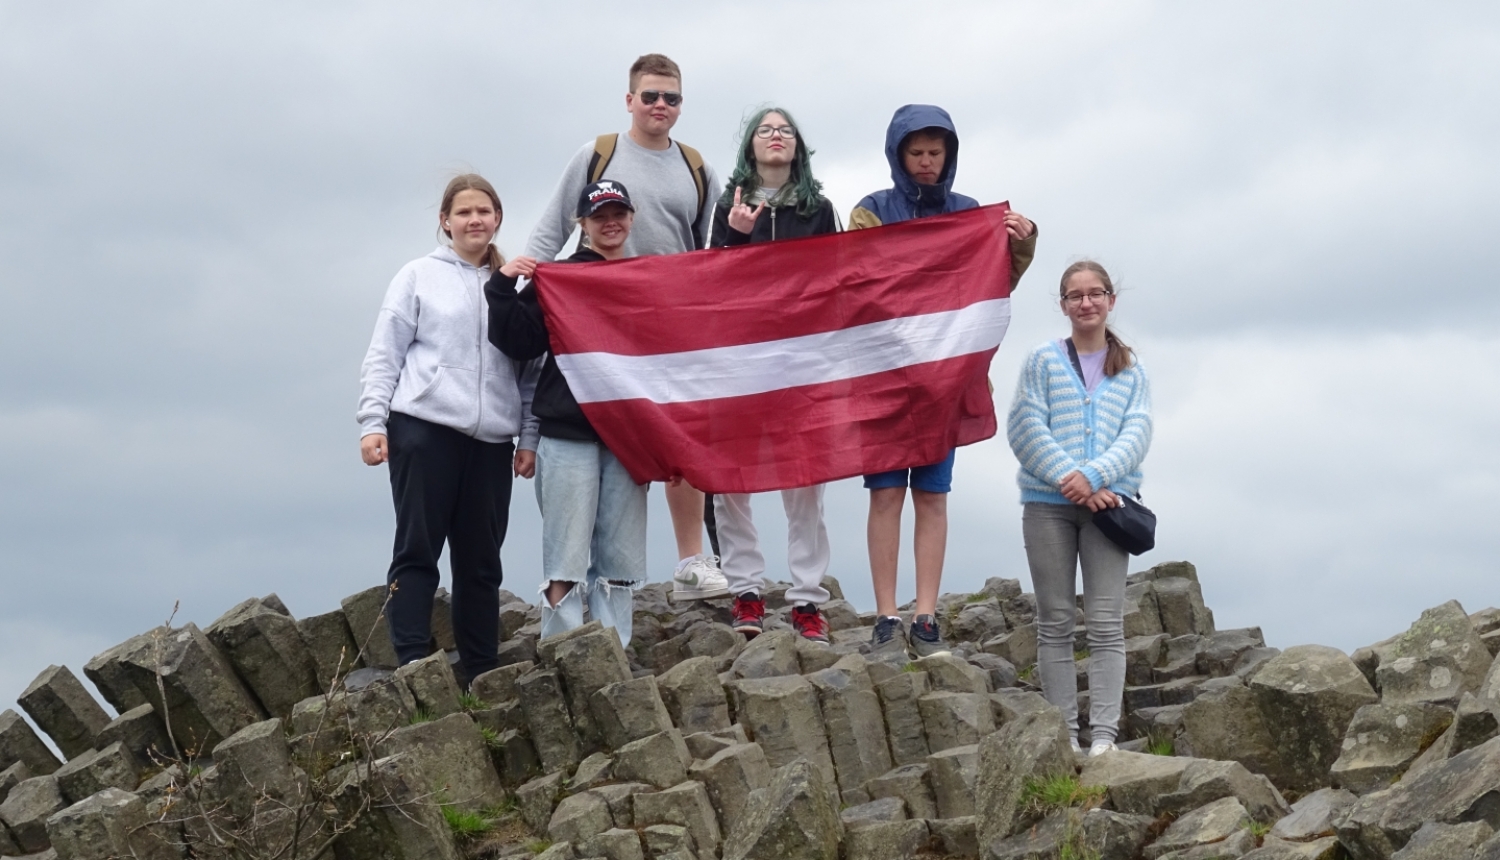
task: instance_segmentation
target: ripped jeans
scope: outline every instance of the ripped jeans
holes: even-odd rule
[[[603,444],[542,436],[537,447],[536,492],[543,519],[541,629],[543,639],[582,626],[585,601],[593,619],[615,628],[624,646],[630,642],[633,618],[633,591],[646,580],[647,485],[636,484],[616,458]],[[547,586],[554,581],[577,583],[554,607],[545,598]]]

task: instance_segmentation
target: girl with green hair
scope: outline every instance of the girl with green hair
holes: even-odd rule
[[[746,121],[734,171],[715,210],[710,247],[726,247],[756,242],[836,232],[841,228],[832,204],[821,193],[822,185],[813,176],[810,161],[812,151],[807,148],[789,112],[777,106],[759,109]]]
[[[788,111],[780,108],[763,108],[747,119],[735,170],[715,210],[710,247],[724,247],[837,232],[840,228],[833,206],[821,193],[821,185],[812,175],[808,150]],[[821,583],[830,563],[830,545],[823,515],[824,485],[781,490],[788,525],[787,563],[793,584],[784,597],[791,606],[790,621],[799,636],[825,646],[829,641],[827,620],[819,608],[831,598]],[[721,567],[733,597],[733,628],[750,639],[762,632],[765,607],[763,596],[765,563],[751,513],[749,493],[713,494],[714,527],[721,556]]]

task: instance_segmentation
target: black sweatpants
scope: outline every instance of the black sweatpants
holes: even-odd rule
[[[387,582],[398,586],[386,609],[392,643],[402,665],[431,654],[431,612],[440,577],[437,562],[447,541],[452,579],[452,626],[464,670],[470,679],[498,666],[499,624],[499,590],[502,580],[500,550],[507,530],[515,444],[482,442],[453,429],[394,411],[388,419],[389,470],[396,513],[396,536]]]

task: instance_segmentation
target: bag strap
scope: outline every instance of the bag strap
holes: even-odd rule
[[[587,168],[588,185],[599,181],[612,158],[618,143],[618,133],[600,135],[596,138],[594,150]]]
[[[696,248],[701,249],[705,247],[705,238],[701,233],[702,218],[707,203],[708,181],[705,162],[700,153],[694,148],[678,142],[679,148],[686,162],[692,176],[698,196],[698,210],[692,228]]]
[[[1079,355],[1070,336],[1065,342],[1069,358],[1073,368],[1081,384],[1087,386]]]

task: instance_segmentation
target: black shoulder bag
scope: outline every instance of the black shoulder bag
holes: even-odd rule
[[[1108,538],[1131,555],[1140,555],[1154,548],[1155,542],[1156,515],[1139,501],[1139,494],[1134,498],[1117,493],[1121,506],[1103,509],[1092,514],[1092,522]],[[1068,337],[1066,344],[1070,362],[1081,383],[1086,385],[1078,353],[1072,339]]]

